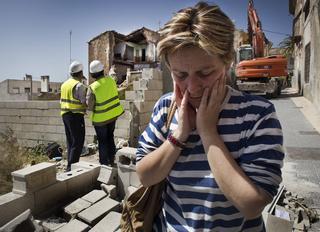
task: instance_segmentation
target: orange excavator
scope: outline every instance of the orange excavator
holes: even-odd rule
[[[287,59],[281,55],[265,56],[267,46],[269,42],[263,32],[261,22],[254,7],[253,0],[249,0],[248,7],[248,32],[250,44],[242,45],[237,49],[236,64],[235,70],[237,86],[241,91],[256,92],[264,92],[270,97],[275,97],[280,95],[283,84],[288,74],[287,71]]]

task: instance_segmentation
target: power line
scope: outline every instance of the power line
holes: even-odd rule
[[[263,31],[265,31],[271,33],[283,35],[290,36],[292,35],[284,33],[272,31],[263,29]]]

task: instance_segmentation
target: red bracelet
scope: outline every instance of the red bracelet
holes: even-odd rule
[[[173,145],[177,147],[181,150],[185,148],[186,148],[186,144],[180,141],[171,134],[173,133],[169,133],[168,137],[167,138],[168,141]]]

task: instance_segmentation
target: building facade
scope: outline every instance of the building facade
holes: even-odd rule
[[[289,0],[289,12],[294,16],[293,25],[293,34],[295,45],[293,57],[294,57],[294,68],[292,82],[293,87],[299,90],[299,93],[304,95],[308,99],[320,110],[320,0]]]

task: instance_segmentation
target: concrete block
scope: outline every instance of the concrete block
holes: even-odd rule
[[[129,101],[124,100],[120,100],[120,104],[123,106],[124,110],[129,110],[130,108]]]
[[[135,91],[125,91],[125,100],[130,101],[132,101],[136,100],[135,96],[136,97]]]
[[[161,90],[161,92],[163,88],[163,84],[161,80],[151,79],[141,79],[141,80],[133,82],[133,90]]]
[[[59,207],[59,204],[66,200],[68,196],[67,191],[67,186],[65,182],[63,182],[57,181],[56,183],[49,186],[43,189],[36,191],[34,195],[35,195],[35,214],[38,215],[41,213],[48,211],[49,209],[51,210],[55,207]]]
[[[151,68],[144,68],[142,71],[142,78],[145,79],[161,79],[162,77],[162,73],[159,69]]]
[[[133,118],[132,113],[130,111],[126,110],[118,119],[119,121],[121,119],[131,121]]]
[[[112,199],[116,199],[117,197],[117,189],[115,185],[107,185],[102,183],[101,185],[101,189],[107,194],[108,194],[108,198],[109,197]]]
[[[92,204],[93,204],[106,197],[107,195],[107,193],[105,191],[101,190],[92,190],[91,192],[83,196],[82,199],[83,199],[91,203]]]
[[[133,165],[124,165],[120,163],[118,163],[118,183],[117,187],[118,195],[121,199],[128,195],[128,194],[127,190],[130,185],[130,177],[132,172],[135,172],[135,166]]]
[[[136,159],[136,155],[137,149],[132,147],[125,147],[121,148],[121,149],[117,151],[116,156],[116,160],[117,162],[121,162],[120,157],[122,156],[127,157],[132,161]]]
[[[29,209],[33,211],[35,207],[35,203],[34,194],[28,194],[22,195],[11,192],[10,193],[4,194],[0,196],[0,210],[1,214],[0,219],[0,226],[2,226],[7,223],[26,210]]]
[[[80,221],[76,219],[74,219],[62,227],[55,231],[58,232],[71,232],[69,231],[76,232],[85,232],[89,231],[90,227],[90,226],[85,223]]]
[[[25,211],[0,228],[0,231],[2,232],[16,231],[17,228],[17,231],[21,230],[22,228],[27,231],[34,231],[35,227],[31,219],[32,218],[31,211],[30,209],[29,209]]]
[[[130,135],[130,131],[129,128],[127,129],[116,128],[114,132],[114,136],[116,137],[120,137],[125,139],[129,139]]]
[[[117,212],[113,212],[113,211],[108,214],[97,224],[88,232],[105,232],[106,230],[107,227],[108,229],[108,231],[114,231],[118,230],[120,226],[121,214]]]
[[[101,165],[100,173],[98,179],[96,179],[100,182],[107,184],[111,184],[116,185],[117,183],[117,168],[111,167],[105,165]]]
[[[86,209],[78,214],[78,217],[87,223],[91,225],[94,225],[99,221],[107,214],[111,211],[119,211],[120,205],[120,203],[112,199],[108,198],[105,198],[100,201],[96,203],[90,207]]]
[[[93,179],[92,177],[93,171],[82,168],[78,168],[70,171],[69,172],[61,173],[57,175],[57,179],[58,181],[66,184],[67,192],[67,196],[70,198],[76,198],[91,191],[93,189],[94,185],[92,181]]]
[[[130,127],[130,122],[129,120],[125,120],[120,118],[116,121],[116,128],[125,129],[126,129]]]
[[[44,231],[48,232],[52,232],[57,230],[62,227],[66,225],[67,223],[64,219],[60,218],[49,218],[44,221],[42,221],[42,224],[41,224],[44,230]]]
[[[45,187],[55,183],[56,181],[56,165],[53,163],[44,162],[25,168],[12,172],[13,184],[13,192],[22,194],[29,193],[33,192],[37,190]]]
[[[137,91],[136,95],[137,99],[140,99],[146,101],[155,101],[155,102],[161,97],[163,93],[162,94],[162,90],[144,90],[140,91]]]
[[[136,108],[137,109],[139,113],[152,112],[154,107],[155,103],[154,101],[134,101],[133,103]]]
[[[78,199],[74,201],[65,207],[64,208],[65,215],[66,215],[68,219],[75,218],[76,215],[85,209],[91,206],[92,204],[89,202],[81,198],[78,198]]]
[[[82,168],[88,170],[90,170],[92,178],[92,183],[94,184],[96,182],[100,172],[100,164],[96,164],[91,162],[80,161],[77,163],[71,164],[71,170]]]
[[[136,167],[134,166],[134,173],[133,171],[129,173],[131,174],[130,175],[129,182],[130,186],[133,186],[138,188],[141,184],[140,180],[136,172]]]

